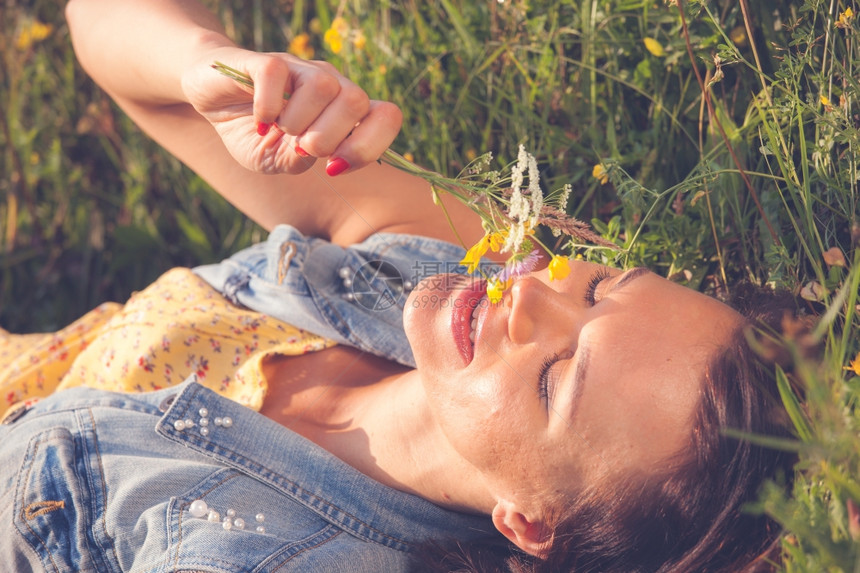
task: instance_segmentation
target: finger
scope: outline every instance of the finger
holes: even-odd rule
[[[289,89],[291,69],[288,63],[280,58],[259,54],[249,62],[250,74],[254,83],[253,102],[254,115],[257,122],[267,125],[275,121],[278,117],[285,105],[285,93],[289,94]]]
[[[314,156],[323,157],[331,155],[356,128],[360,123],[370,118],[371,104],[369,97],[362,89],[345,79],[341,79],[339,95],[330,103],[300,137],[301,146]]]
[[[297,138],[287,134],[274,125],[272,130],[280,134],[282,138],[277,142],[282,146],[280,150],[286,164],[286,168],[282,171],[293,174],[298,174],[311,168],[315,163],[317,158],[310,155],[298,145]]]
[[[330,113],[329,108],[340,100],[344,95],[344,88],[350,89],[353,84],[337,73],[325,67],[311,63],[303,62],[292,67],[290,79],[292,89],[290,98],[280,112],[277,121],[280,128],[291,135],[298,135],[303,133],[324,113]],[[315,155],[320,155],[319,149]]]
[[[325,169],[329,175],[338,175],[347,171],[355,170],[379,159],[396,137],[402,124],[402,111],[393,103],[381,101],[371,101],[368,114],[342,143],[332,152]]]

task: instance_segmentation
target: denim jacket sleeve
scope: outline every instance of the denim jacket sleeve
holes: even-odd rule
[[[462,273],[465,269],[458,264],[465,254],[464,249],[446,242],[419,236],[384,233],[376,234],[359,244],[344,248],[318,238],[306,237],[291,226],[282,225],[275,228],[266,241],[243,250],[221,263],[197,267],[194,271],[231,301],[343,344],[414,367],[414,359],[403,329],[402,313],[408,294],[423,278],[440,273]]]

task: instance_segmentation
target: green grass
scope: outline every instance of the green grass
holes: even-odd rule
[[[520,143],[539,159],[546,190],[573,184],[570,210],[624,247],[619,254],[592,250],[586,256],[617,264],[644,264],[702,291],[720,294],[745,277],[803,292],[810,309],[824,316],[813,338],[824,347],[824,360],[799,369],[806,396],[794,412],[803,457],[795,491],[787,499],[774,488],[760,504],[790,530],[785,542],[786,571],[860,571],[860,524],[854,510],[860,503],[859,377],[844,369],[860,350],[858,342],[860,111],[859,17],[835,24],[853,1],[684,2],[684,19],[676,6],[635,0],[486,1],[374,2],[212,0],[232,35],[245,46],[282,51],[301,33],[307,33],[317,56],[331,60],[375,97],[393,100],[402,107],[407,121],[393,149],[443,173],[454,176],[474,156],[491,150],[503,166],[515,158]],[[264,236],[194,176],[144,137],[85,76],[72,55],[60,1],[36,0],[27,6],[3,9],[0,142],[0,326],[18,332],[57,329],[106,299],[121,301],[171,267],[217,260]],[[330,53],[322,37],[336,16],[343,16],[350,30],[340,54]],[[46,38],[18,48],[15,41],[36,20],[53,26]],[[605,185],[591,175],[594,164],[603,163],[610,179]],[[654,56],[644,39],[654,38],[664,52]]]

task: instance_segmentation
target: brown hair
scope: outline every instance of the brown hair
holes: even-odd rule
[[[558,509],[551,551],[542,560],[524,554],[512,545],[495,540],[467,547],[455,542],[430,544],[417,553],[415,571],[535,572],[548,571],[644,573],[734,572],[767,570],[778,548],[780,527],[766,515],[748,510],[747,505],[756,501],[763,483],[771,480],[789,486],[796,457],[792,452],[769,448],[746,436],[791,437],[790,425],[777,393],[772,365],[765,364],[749,345],[750,327],[778,329],[788,314],[797,310],[793,297],[749,285],[738,286],[729,304],[748,319],[748,324],[735,332],[729,344],[713,360],[705,378],[702,396],[696,415],[688,449],[648,476],[628,475],[613,481],[612,487],[596,483],[570,501],[568,507]]]

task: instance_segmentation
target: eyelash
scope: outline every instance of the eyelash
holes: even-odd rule
[[[539,370],[538,381],[538,397],[543,401],[548,401],[549,397],[548,394],[549,372],[553,365],[561,359],[561,354],[557,352],[545,358]],[[597,287],[602,281],[611,275],[606,269],[600,268],[589,279],[584,295],[585,302],[590,306],[596,304],[595,296]]]
[[[597,286],[605,279],[609,277],[610,273],[605,268],[600,268],[589,279],[584,295],[584,300],[588,306],[593,306],[596,304],[595,295]]]
[[[559,361],[561,357],[560,353],[554,353],[554,354],[545,358],[539,371],[538,380],[539,381],[538,388],[538,397],[543,401],[548,401],[548,383],[549,381],[548,377],[549,371],[554,364]]]

